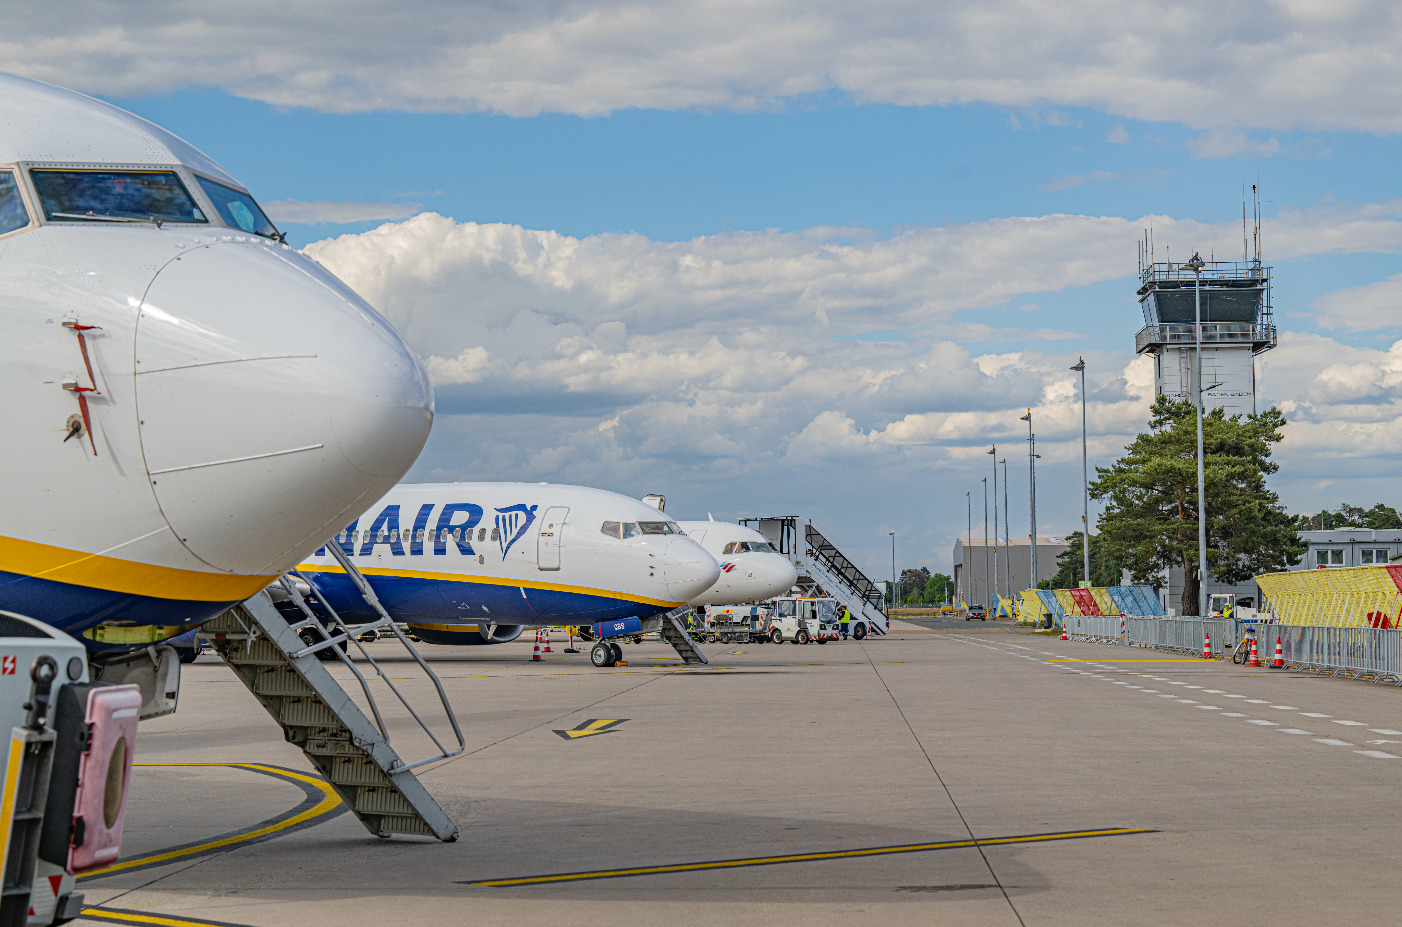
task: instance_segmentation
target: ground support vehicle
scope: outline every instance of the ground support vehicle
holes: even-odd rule
[[[768,609],[760,606],[712,606],[707,609],[705,638],[706,642],[737,643],[761,643],[768,640],[771,629],[771,620]]]
[[[783,597],[773,600],[774,612],[770,629],[770,641],[777,643],[788,641],[801,644],[815,641],[821,643],[842,638],[837,610],[840,604],[835,599],[823,597]],[[853,620],[851,633],[857,640],[865,636],[865,626]]]
[[[983,606],[975,604],[970,606],[965,616],[965,621],[974,620],[986,621],[987,617]]]

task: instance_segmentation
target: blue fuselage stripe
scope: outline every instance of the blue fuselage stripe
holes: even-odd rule
[[[669,610],[667,606],[646,604],[584,593],[470,582],[374,574],[365,577],[385,608],[397,621],[441,622],[463,622],[494,621],[499,624],[587,625],[625,617],[646,618]],[[348,621],[368,621],[375,617],[348,576],[341,573],[307,573],[320,594]]]

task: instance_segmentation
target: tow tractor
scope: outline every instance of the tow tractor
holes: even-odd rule
[[[840,624],[837,614],[838,602],[833,598],[799,597],[783,597],[773,600],[774,614],[771,624],[770,640],[775,643],[789,642],[805,644],[811,640],[820,643],[841,639]]]

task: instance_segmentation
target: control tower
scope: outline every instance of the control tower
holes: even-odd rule
[[[1209,262],[1202,265],[1200,276],[1201,295],[1203,404],[1205,409],[1223,408],[1228,415],[1256,412],[1254,356],[1276,347],[1277,338],[1272,315],[1270,269],[1258,259],[1244,262]],[[1200,281],[1190,266],[1141,260],[1139,296],[1146,326],[1136,335],[1136,352],[1154,357],[1156,394],[1192,400],[1196,387],[1196,357],[1195,288]]]

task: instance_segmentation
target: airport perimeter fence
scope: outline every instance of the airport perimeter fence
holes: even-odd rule
[[[1274,658],[1276,642],[1280,641],[1285,667],[1311,673],[1371,678],[1375,682],[1390,682],[1402,686],[1402,632],[1396,629],[1287,625],[1226,619],[1168,618],[1137,616],[1067,616],[1066,631],[1070,639],[1138,647],[1201,656],[1206,638],[1209,651],[1214,657],[1229,655],[1250,627],[1257,627],[1258,651],[1262,663],[1268,665]]]

